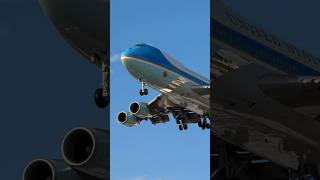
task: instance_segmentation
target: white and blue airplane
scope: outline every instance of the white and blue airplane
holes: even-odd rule
[[[172,57],[158,49],[149,45],[141,43],[127,49],[121,55],[121,61],[130,74],[142,84],[140,91],[140,95],[147,95],[148,91],[144,86],[148,86],[162,93],[152,101],[148,103],[138,102],[131,103],[129,107],[129,112],[120,112],[117,118],[120,123],[127,126],[133,126],[137,125],[143,120],[150,120],[152,124],[165,123],[169,121],[168,113],[172,113],[173,117],[175,118],[180,130],[187,129],[187,123],[198,123],[199,127],[202,127],[203,129],[210,128],[210,124],[205,120],[208,118],[210,107],[210,91],[209,80],[188,69],[179,63]]]
[[[313,55],[281,39],[250,23],[224,4],[221,0],[214,0],[211,4],[211,44],[212,48],[211,65],[211,86],[213,90],[211,97],[212,102],[210,117],[215,120],[211,124],[213,129],[212,134],[216,135],[225,141],[291,170],[295,171],[307,169],[314,171],[304,172],[312,174],[317,179],[319,178],[320,170],[320,58]]]

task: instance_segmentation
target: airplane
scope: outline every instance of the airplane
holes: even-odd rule
[[[214,0],[211,4],[211,61],[211,98],[212,104],[210,108],[211,126],[211,137],[217,136],[226,142],[253,154],[266,159],[288,170],[290,176],[294,179],[301,178],[307,174],[312,175],[314,179],[320,179],[320,121],[320,58],[297,47],[291,43],[284,41],[259,27],[249,22],[229,7],[221,0]],[[234,167],[233,171],[239,171],[238,167]]]
[[[94,0],[90,1],[82,0],[39,0],[42,9],[54,26],[55,28],[68,44],[89,62],[96,65],[101,71],[101,88],[96,89],[94,98],[96,105],[100,108],[104,108],[108,105],[109,97],[109,66],[109,12],[109,0]]]
[[[189,123],[197,123],[203,129],[209,129],[211,124],[207,121],[210,109],[210,101],[209,97],[210,91],[209,80],[190,70],[178,62],[172,57],[166,53],[150,45],[143,43],[141,43],[125,50],[121,55],[121,60],[124,66],[127,70],[142,86],[138,93],[142,96],[147,95],[149,90],[144,87],[148,86],[162,93],[149,103],[140,102],[136,101],[130,104],[129,108],[129,112],[120,112],[117,117],[118,122],[128,127],[136,126],[143,120],[150,120],[152,124],[165,123],[169,121],[169,117],[168,114],[171,113],[176,120],[180,130],[186,130]]]
[[[42,9],[56,29],[71,46],[75,50],[91,63],[95,64],[101,69],[102,75],[102,87],[95,90],[95,101],[98,107],[103,108],[109,105],[109,11],[109,0],[39,0]],[[63,160],[57,159],[50,160],[41,158],[31,161],[25,168],[23,174],[23,180],[93,180],[110,179],[109,152],[110,154],[109,130],[92,128],[79,127],[71,130],[63,139],[61,148]]]

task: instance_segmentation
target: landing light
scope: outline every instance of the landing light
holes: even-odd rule
[[[121,59],[122,61],[129,60],[129,57],[125,56],[121,56]]]

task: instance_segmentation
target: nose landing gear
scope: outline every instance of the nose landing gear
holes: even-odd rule
[[[95,101],[96,105],[100,108],[105,108],[108,104],[108,97],[104,96],[103,95],[103,90],[102,88],[98,88],[97,90],[96,88],[95,95]]]
[[[102,86],[103,87],[96,89],[94,98],[95,100],[96,105],[100,108],[105,108],[109,103],[109,66],[108,62],[103,61],[103,59],[98,54],[94,53],[92,57],[92,62],[96,62],[96,61],[101,63],[102,84]]]
[[[145,88],[145,84],[146,86],[145,82],[144,82],[141,80],[140,79],[141,84],[141,88],[139,92],[140,96],[148,95],[148,89]]]

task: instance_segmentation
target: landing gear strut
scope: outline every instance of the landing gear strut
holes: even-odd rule
[[[141,80],[140,79],[141,84],[141,88],[139,92],[140,96],[148,95],[148,89],[145,88],[145,84],[146,86],[145,82],[144,82]]]
[[[100,108],[105,108],[109,103],[109,93],[108,95],[109,89],[108,80],[109,74],[108,67],[109,69],[108,65],[103,62],[102,62],[101,66],[102,74],[102,88],[98,88],[95,92],[95,101],[96,105]]]

